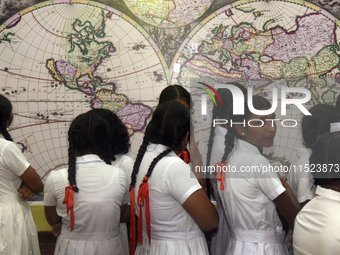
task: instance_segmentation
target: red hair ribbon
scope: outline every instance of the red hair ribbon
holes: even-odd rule
[[[73,187],[77,187],[78,186],[74,184],[74,185],[67,186],[65,189],[65,196],[63,202],[63,204],[67,204],[67,214],[70,215],[70,230],[72,231],[74,228],[74,220],[75,222],[74,213],[74,208],[73,210],[74,204],[74,192]]]
[[[134,190],[132,185],[130,185],[130,192],[131,208],[130,225],[130,255],[133,255],[135,251],[135,243],[136,231],[135,226],[135,197]]]
[[[225,175],[225,171],[222,171],[223,167],[227,166],[225,162],[220,162],[215,165],[216,173],[216,180],[220,180],[221,181],[220,188],[222,190],[224,190],[224,183]]]
[[[183,150],[180,154],[177,155],[186,163],[189,164],[190,162],[190,155],[188,150],[187,149]]]
[[[143,217],[142,208],[145,204],[145,209],[146,227],[149,240],[149,244],[151,244],[151,232],[150,217],[149,198],[148,181],[148,177],[145,176],[142,183],[140,184],[137,198],[137,202],[140,209],[139,219],[138,228],[138,237],[137,242],[139,243],[143,243]]]

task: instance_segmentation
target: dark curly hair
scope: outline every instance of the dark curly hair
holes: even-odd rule
[[[9,121],[11,117],[12,109],[12,105],[10,101],[5,96],[1,95],[0,96],[0,132],[6,140],[13,141],[13,140],[9,133],[8,134],[7,125],[7,121]]]
[[[328,133],[323,135],[319,140],[315,142],[314,146],[312,148],[312,153],[309,160],[310,164],[315,168],[312,173],[314,179],[315,185],[319,185],[321,186],[326,185],[330,183],[336,179],[340,179],[339,165],[340,167],[340,132],[335,132],[333,133]],[[317,167],[320,166],[320,168]]]
[[[79,115],[73,120],[70,126],[68,133],[69,148],[68,153],[68,159],[69,157],[68,166],[68,179],[71,186],[76,185],[76,156],[80,156],[88,154],[95,154],[102,158],[107,164],[111,164],[112,155],[111,138],[111,133],[108,126],[106,121],[101,117],[99,115],[91,114],[88,112]],[[78,192],[78,188],[76,186],[72,188],[76,192]]]
[[[130,146],[130,139],[127,128],[123,123],[119,117],[112,111],[107,109],[99,108],[101,109],[93,109],[89,111],[90,114],[97,115],[103,118],[107,123],[111,132],[111,136],[112,156],[112,161],[116,160],[115,159],[115,155],[124,154],[128,153]]]
[[[311,149],[316,141],[316,137],[319,135],[322,135],[330,131],[330,123],[332,122],[336,112],[336,107],[332,105],[324,104],[319,104],[314,106],[309,110],[312,115],[304,115],[302,119],[302,124],[301,124],[304,143],[306,147]]]
[[[183,139],[190,130],[190,117],[189,112],[184,105],[176,101],[168,101],[159,105],[154,112],[151,120],[146,129],[142,145],[140,147],[134,164],[133,171],[131,177],[131,184],[134,188],[136,181],[136,177],[138,173],[141,162],[148,146],[149,142],[156,144],[160,144],[164,145],[169,148],[163,152],[154,159],[151,164],[145,177],[150,177],[154,168],[158,161],[172,151],[176,149],[181,149],[181,144]]]

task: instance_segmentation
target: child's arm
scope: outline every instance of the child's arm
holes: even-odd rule
[[[55,224],[59,222],[61,222],[61,217],[57,214],[56,210],[56,206],[44,206],[45,215],[46,219],[49,224],[49,225],[53,226]]]
[[[52,233],[54,236],[58,236],[60,234],[61,226],[61,217],[59,216],[58,215],[56,211],[56,206],[44,206],[45,215],[46,221],[47,219],[48,224],[52,226]]]
[[[128,222],[130,221],[131,211],[131,205],[125,204],[123,204],[120,208],[121,213],[120,216],[120,220],[121,224],[123,222]]]
[[[286,190],[276,198],[273,201],[278,209],[279,209],[281,213],[289,225],[292,230],[294,226],[294,221],[297,214],[300,211],[301,207],[299,203],[295,197],[288,184],[281,178],[280,179],[282,184]]]
[[[182,204],[184,208],[195,221],[202,230],[206,231],[210,231],[217,227],[219,219],[218,214],[214,206],[208,198],[206,194],[203,189],[199,189],[193,193],[187,198],[183,204]]]
[[[29,166],[25,171],[20,177],[23,182],[32,192],[36,194],[42,192],[43,190],[43,184],[41,180],[39,175],[38,175],[33,167]]]
[[[198,166],[200,170],[201,168],[199,167],[203,166],[202,157],[198,147],[199,142],[196,142],[194,139],[193,133],[190,138],[189,149],[192,165],[192,170],[194,174],[204,190],[205,190],[206,186],[205,177],[203,172],[199,172],[195,171],[197,165]]]

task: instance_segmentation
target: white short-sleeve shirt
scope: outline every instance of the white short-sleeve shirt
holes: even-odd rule
[[[267,172],[263,173],[254,171],[262,166],[269,166],[268,160],[264,158],[256,147],[245,141],[237,139],[234,149],[229,156],[227,162],[227,166],[232,166],[239,172],[235,173],[231,172],[225,174],[224,185],[224,190],[218,189],[231,229],[232,234],[240,230],[261,231],[266,231],[282,233],[282,226],[276,210],[276,206],[272,201],[285,191],[276,173]],[[233,236],[227,250],[227,254],[241,254],[245,255],[252,251],[255,254],[284,254],[287,252],[282,239],[282,243],[278,245],[274,245],[269,243],[262,243],[260,245],[235,239]],[[241,169],[254,169],[251,171],[240,173]]]
[[[21,183],[20,177],[30,165],[20,150],[14,142],[8,141],[0,137],[0,194],[17,193],[17,191],[20,187]]]
[[[164,157],[156,164],[151,176],[148,181],[149,193],[150,218],[151,232],[151,245],[150,247],[146,235],[143,235],[143,244],[138,244],[135,255],[147,254],[180,254],[184,255],[195,254],[208,254],[208,249],[204,235],[197,224],[193,219],[186,211],[182,205],[193,193],[202,188],[191,170],[190,164],[187,164],[173,152],[171,152]],[[153,159],[168,148],[159,144],[150,144],[147,149],[140,166],[136,181],[135,192],[136,215],[139,215],[139,209],[137,203],[137,196],[139,188],[143,178],[146,174]],[[145,233],[145,213],[143,213],[143,228]]]
[[[306,148],[298,148],[296,150],[298,159],[295,163],[293,168],[292,166],[288,176],[287,183],[288,183],[300,204],[313,198],[315,194],[315,189],[314,180],[312,174],[308,171],[308,167],[304,167],[309,164],[309,158],[311,154],[311,150]]]
[[[76,164],[77,164],[76,177],[77,185],[79,189],[79,193],[75,193],[74,198],[74,204],[75,222],[73,234],[86,232],[87,233],[107,233],[119,229],[120,213],[120,208],[128,190],[125,174],[122,169],[108,165],[96,155],[91,154],[80,157],[77,157]],[[44,202],[45,206],[56,206],[57,214],[62,217],[63,227],[69,230],[70,224],[70,216],[67,215],[66,206],[63,202],[65,195],[65,187],[69,186],[68,175],[68,169],[62,169],[60,170],[52,171],[47,178],[44,189]]]
[[[319,254],[326,255],[336,255],[340,254],[340,219],[339,215],[340,211],[340,192],[333,190],[324,188],[320,186],[317,186],[315,196],[311,201],[306,204],[298,214],[295,220],[293,236],[293,240],[294,254],[299,255]]]
[[[190,195],[201,187],[196,178],[191,173],[190,166],[178,157],[174,152],[171,152],[159,161],[155,167],[149,180],[149,190],[151,222],[151,231],[189,231],[198,229],[198,225],[193,220],[190,215],[186,212],[182,205]],[[151,144],[147,147],[147,151],[145,154],[141,163],[139,172],[136,181],[135,189],[136,199],[140,185],[153,159],[166,149],[167,147],[160,145]],[[138,209],[136,214],[138,215],[139,209]]]
[[[116,160],[112,162],[112,166],[115,166],[119,168],[123,169],[124,172],[126,177],[126,186],[129,187],[131,180],[131,174],[133,170],[134,162],[134,160],[129,156],[124,154],[122,155],[116,155]],[[127,192],[123,202],[124,204],[128,204],[130,201],[130,196],[129,192]]]

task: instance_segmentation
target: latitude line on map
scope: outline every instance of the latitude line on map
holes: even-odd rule
[[[151,68],[161,64],[162,63],[158,63],[153,65],[152,65],[143,69],[133,72],[122,75],[114,76],[115,77],[110,77],[98,79],[85,80],[81,80],[81,82],[85,82],[98,81],[114,79],[123,77],[127,76],[144,71]],[[51,81],[56,82],[56,80],[54,79],[49,79],[41,78],[25,75],[20,74],[8,71],[5,70],[0,68],[0,71],[6,72],[6,73],[18,76],[24,77],[26,78],[39,80],[44,81]],[[63,81],[57,81],[60,82],[68,82],[70,83],[75,82],[79,82],[77,81],[71,81],[65,80]]]

